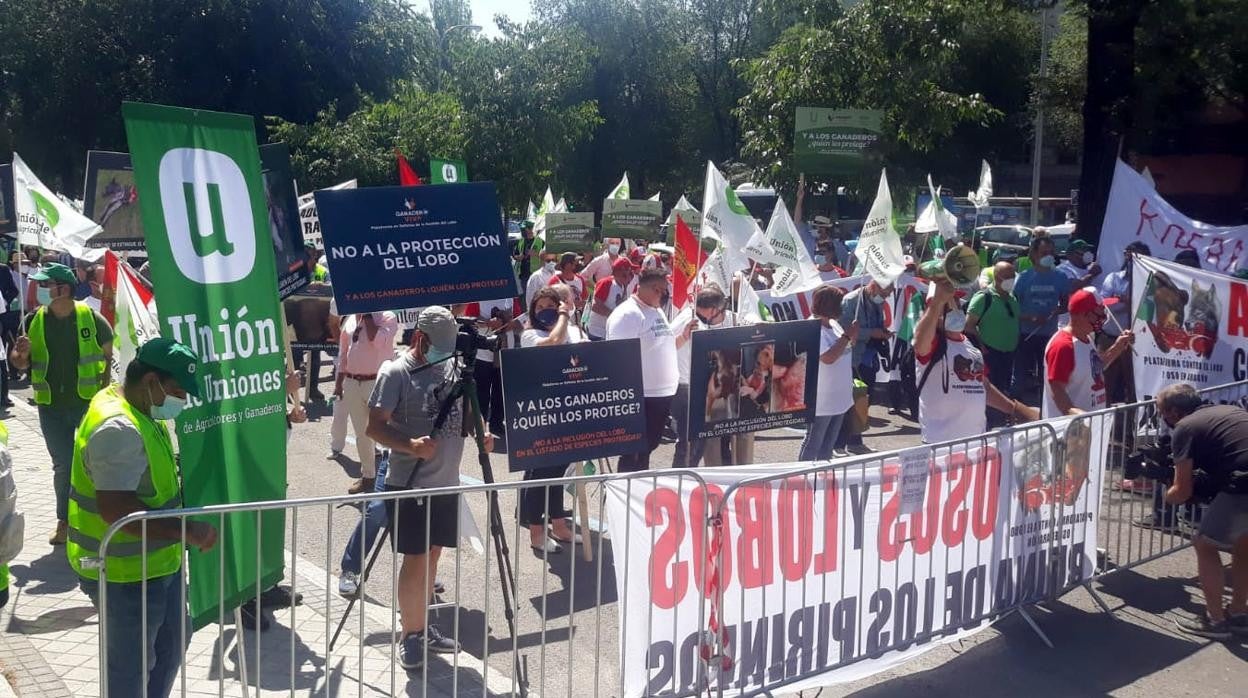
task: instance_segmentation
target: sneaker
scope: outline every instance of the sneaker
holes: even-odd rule
[[[440,595],[446,593],[446,588],[443,582],[435,580],[433,588],[434,593]]]
[[[855,455],[869,454],[875,452],[873,449],[863,444],[854,444],[847,447],[848,452]]]
[[[65,544],[67,536],[67,521],[58,521],[55,529],[49,536],[48,541],[50,545],[57,546]]]
[[[345,598],[355,598],[359,592],[359,575],[353,572],[344,571],[339,579],[338,588],[338,593]]]
[[[292,597],[289,587],[281,586],[274,586],[261,594],[260,599],[262,608],[287,608],[293,605],[302,605],[303,594],[299,593],[295,593]]]
[[[1179,619],[1174,622],[1180,631],[1190,635],[1216,640],[1231,639],[1232,633],[1229,622],[1225,620],[1216,623],[1209,620],[1207,616],[1203,615],[1193,619]]]
[[[454,653],[460,651],[460,644],[453,639],[445,637],[434,624],[428,625],[424,634],[430,652],[443,653]]]
[[[400,644],[399,657],[399,662],[402,667],[407,670],[419,669],[423,665],[425,641],[422,634],[418,633],[409,633],[403,637]]]
[[[1131,525],[1135,527],[1147,530],[1154,530],[1175,533],[1179,533],[1179,527],[1172,522],[1168,523],[1154,515],[1151,514],[1132,521]]]
[[[1226,623],[1229,629],[1234,635],[1242,636],[1248,636],[1248,613],[1240,614],[1230,614],[1229,611],[1226,615]]]
[[[258,625],[261,632],[267,631],[271,626],[271,622],[266,614],[262,610],[258,616],[254,599],[250,599],[240,606],[240,611],[243,629],[254,630]]]

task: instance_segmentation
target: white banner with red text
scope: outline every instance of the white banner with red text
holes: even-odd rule
[[[1238,269],[1248,266],[1248,225],[1229,227],[1214,226],[1189,218],[1162,198],[1143,176],[1119,159],[1116,166],[1099,242],[1098,260],[1106,271],[1119,269],[1123,263],[1125,246],[1134,241],[1141,241],[1149,246],[1151,256],[1172,261],[1180,251],[1191,249],[1197,252],[1204,268],[1231,275]]]
[[[726,696],[783,688],[785,693],[859,679],[897,665],[937,646],[975,633],[1006,611],[1056,595],[1093,575],[1107,435],[1098,425],[1066,418],[947,446],[925,446],[846,465],[784,464],[675,471],[606,483],[608,522],[621,597],[619,625],[624,696],[686,695],[722,688]]]
[[[1199,389],[1248,380],[1248,281],[1136,254],[1132,271],[1132,328],[1136,336],[1134,344],[1134,379],[1139,400],[1150,400],[1163,386],[1178,382],[1188,383]]]

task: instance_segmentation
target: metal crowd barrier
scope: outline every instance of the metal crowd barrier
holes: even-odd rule
[[[148,522],[159,519],[179,520],[184,538],[188,519],[207,520],[223,531],[231,517],[253,517],[258,525],[262,512],[286,511],[287,577],[292,595],[316,587],[318,598],[306,599],[325,620],[315,628],[300,620],[305,608],[289,609],[289,638],[265,640],[260,631],[227,633],[225,616],[217,625],[212,653],[183,653],[183,670],[174,691],[187,696],[189,681],[216,680],[218,695],[238,693],[226,660],[232,646],[236,672],[256,689],[289,691],[289,695],[351,695],[447,692],[451,695],[622,695],[625,672],[648,670],[619,661],[628,629],[605,633],[603,604],[620,603],[620,618],[655,610],[630,608],[624,591],[631,575],[648,573],[631,563],[631,541],[610,541],[584,519],[602,520],[610,481],[630,491],[657,487],[658,478],[677,478],[679,492],[707,493],[707,479],[699,468],[654,471],[227,505],[132,514],[111,526],[100,545],[103,557],[115,532],[132,523],[141,526],[146,554]],[[359,599],[371,599],[370,590],[389,590],[388,624],[376,634],[376,603],[353,619],[347,645],[329,646],[333,626],[348,602],[339,597],[330,570],[343,546],[334,539],[364,520],[368,503],[392,501],[396,507],[416,506],[441,495],[458,495],[462,506],[485,511],[481,554],[467,554],[462,539],[458,548],[443,551],[437,576],[448,588],[426,615],[464,649],[441,660],[430,653],[419,670],[407,673],[398,665],[399,615],[398,611],[399,557],[388,544],[380,555],[384,567],[360,583]],[[1053,599],[1114,571],[1132,568],[1188,546],[1185,521],[1197,515],[1195,508],[1155,506],[1165,488],[1156,482],[1124,485],[1123,470],[1130,452],[1156,442],[1160,427],[1154,404],[1146,401],[1089,413],[1072,421],[1109,435],[1097,535],[1097,563],[1091,577],[1047,579],[1040,592],[975,610],[953,628],[940,624],[868,646],[860,625],[854,637],[840,640],[849,656],[816,669],[818,673],[922,643],[1017,612],[1048,642],[1027,611],[1029,605]],[[584,509],[572,511],[592,550],[592,562],[585,562],[583,546],[569,546],[560,557],[543,552],[537,561],[515,513],[521,495],[545,487],[584,488]],[[869,470],[897,463],[910,448],[790,469],[741,481],[707,504],[706,540],[711,542],[735,494],[748,488],[801,482],[811,488],[820,477],[862,481]],[[1039,422],[929,446],[934,456],[950,459],[1008,438],[1016,448],[1058,460],[1061,444],[1052,424]],[[662,686],[664,695],[722,694],[723,684],[711,675],[710,662],[726,652],[724,635],[710,632],[707,647],[691,648],[704,656],[682,658],[697,668],[693,686]],[[299,568],[302,517],[324,518],[324,530],[314,542],[327,548],[324,578],[311,588]],[[842,579],[838,588],[801,589],[802,599],[829,603],[881,581],[882,563],[853,580]],[[745,598],[725,598],[721,587],[716,594],[698,594],[697,627],[724,623],[727,604],[737,604],[737,618],[744,610]],[[1211,401],[1248,405],[1248,381],[1201,391]],[[914,578],[934,565],[908,546],[895,566]],[[103,612],[100,616],[100,694],[108,697],[108,667],[103,660],[109,631]],[[515,585],[505,583],[493,537],[502,534]],[[723,550],[696,560],[704,580],[724,563]],[[1079,510],[1069,511],[1063,502],[1049,509],[1049,528],[1069,515],[1083,515],[1090,497]],[[783,672],[783,677],[768,683],[768,692],[796,683],[811,674]],[[483,598],[463,597],[464,580],[485,580]],[[984,564],[983,551],[961,548],[960,566]],[[1154,511],[1171,517],[1148,529],[1131,523]],[[265,670],[280,651],[287,658],[281,675]],[[623,578],[616,580],[609,564],[608,558],[623,556]],[[138,651],[144,666],[148,664],[145,617]],[[1012,536],[1006,536],[992,556],[1010,557]],[[1006,532],[1015,527],[1015,506],[1005,506],[1004,511]],[[1024,465],[1003,464],[1001,476],[1016,476]],[[785,608],[786,599],[764,598],[764,608]],[[107,607],[108,589],[101,572],[100,606]],[[497,528],[488,520],[491,503],[498,506]],[[188,598],[185,568],[179,585],[182,599]],[[1047,540],[1048,554],[1058,553],[1059,540]],[[366,561],[369,552],[361,541],[357,557]],[[343,506],[359,508],[346,516],[336,511]],[[838,545],[842,562],[850,546]],[[656,528],[650,528],[650,547],[655,545]],[[378,668],[375,653],[389,661]],[[510,601],[510,613],[498,607]],[[871,496],[883,498],[880,487]]]

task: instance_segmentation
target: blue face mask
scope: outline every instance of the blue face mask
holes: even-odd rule
[[[52,300],[50,289],[40,286],[37,287],[36,296],[39,305],[49,305]]]
[[[557,321],[559,313],[557,309],[547,308],[536,313],[534,317],[534,323],[539,329],[548,330],[552,328]]]
[[[450,357],[453,352],[440,350],[431,346],[425,353],[426,362],[431,364],[436,363]]]

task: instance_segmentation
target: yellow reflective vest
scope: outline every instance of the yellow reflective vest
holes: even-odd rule
[[[110,382],[106,357],[98,339],[93,309],[83,302],[75,301],[76,336],[78,341],[77,392],[84,400],[89,400]],[[28,334],[31,345],[30,362],[30,375],[36,403],[40,405],[50,405],[52,400],[51,388],[47,378],[50,356],[46,342],[44,328],[44,319],[48,308],[40,307],[29,324]]]
[[[124,399],[119,385],[113,385],[95,395],[75,435],[71,475],[68,516],[67,554],[71,567],[81,576],[88,579],[99,579],[96,567],[84,564],[84,559],[99,559],[101,540],[110,525],[99,515],[95,487],[84,463],[84,453],[92,433],[106,421],[114,417],[123,416],[140,432],[147,458],[147,466],[135,494],[149,510],[169,509],[181,507],[180,487],[171,439],[165,425],[138,411]],[[178,572],[182,563],[183,547],[179,541],[149,538],[145,543],[136,536],[123,530],[117,532],[109,541],[104,562],[108,582],[134,582],[166,576]]]

